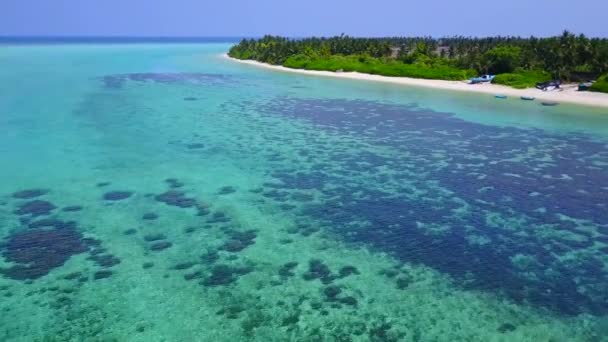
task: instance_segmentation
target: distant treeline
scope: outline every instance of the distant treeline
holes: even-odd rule
[[[356,38],[342,35],[338,37],[295,39],[273,36],[266,36],[260,39],[245,39],[230,49],[229,56],[241,59],[251,59],[272,64],[307,69],[357,71],[393,76],[403,76],[445,79],[461,79],[477,74],[510,74],[506,78],[514,82],[513,86],[528,86],[535,81],[553,78],[569,81],[576,81],[595,78],[602,74],[608,73],[608,39],[590,38],[565,31],[561,36],[546,38],[495,37],[481,38],[457,37],[440,38],[418,37]]]

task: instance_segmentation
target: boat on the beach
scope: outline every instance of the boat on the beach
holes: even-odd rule
[[[560,104],[558,102],[550,101],[544,101],[546,102],[542,102],[540,103],[544,106],[556,106]]]
[[[589,91],[593,84],[593,82],[591,81],[589,82],[583,82],[579,83],[578,87],[578,91]]]
[[[527,96],[521,96],[521,98],[520,96],[521,100],[530,101],[534,101],[535,99],[535,97]]]
[[[551,80],[553,81],[541,82],[540,82],[536,84],[536,88],[545,91],[550,91],[558,89],[560,89],[561,82],[558,80]]]
[[[506,95],[498,94],[494,96],[496,97],[494,98],[501,99],[507,99],[507,96]]]
[[[470,84],[476,84],[490,82],[495,78],[495,75],[491,75],[488,74],[477,77],[475,77],[468,80],[470,80]]]

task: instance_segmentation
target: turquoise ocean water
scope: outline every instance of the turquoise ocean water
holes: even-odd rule
[[[537,103],[512,99],[500,102],[491,96],[281,73],[240,64],[222,57],[231,43],[195,43],[7,44],[0,46],[0,341],[607,341],[608,329],[608,110],[570,105],[543,107]]]

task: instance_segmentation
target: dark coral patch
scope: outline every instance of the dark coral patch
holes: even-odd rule
[[[1,270],[1,273],[10,278],[17,280],[37,279],[47,274],[53,269],[61,266],[73,255],[83,253],[87,251],[87,247],[82,241],[82,235],[74,229],[36,229],[20,232],[12,235],[6,243],[2,245],[2,255],[7,261],[17,264],[7,269]]]
[[[273,199],[277,201],[286,201],[289,195],[289,192],[285,191],[279,191],[275,189],[268,191],[262,193],[262,196]]]
[[[504,323],[496,330],[501,333],[505,333],[513,331],[516,329],[516,328],[517,327],[510,323]]]
[[[208,286],[212,286],[227,285],[233,282],[237,279],[234,275],[232,268],[226,265],[218,265],[213,268],[211,275],[202,282],[203,285]]]
[[[284,203],[279,206],[279,208],[285,211],[294,210],[292,209],[298,208],[295,206],[290,204]]]
[[[62,211],[67,212],[75,212],[80,211],[84,208],[83,207],[78,205],[73,205],[75,206],[67,206],[63,208],[62,207]]]
[[[301,235],[306,237],[311,235],[321,230],[317,227],[309,224],[304,223],[300,223],[295,226],[291,227],[286,232],[290,234],[294,234],[298,233]]]
[[[219,255],[217,251],[211,250],[206,253],[200,256],[202,263],[212,264],[219,260]]]
[[[246,310],[245,307],[238,305],[231,305],[225,307],[221,309],[216,312],[217,315],[224,315],[228,319],[235,319],[239,318],[239,314],[244,311]]]
[[[236,239],[247,242],[252,241],[257,237],[256,231],[254,230],[247,230],[245,231],[233,231],[229,232],[229,235],[234,239]]]
[[[120,263],[121,261],[120,259],[110,254],[107,254],[103,255],[95,255],[88,258],[92,260],[96,263],[96,264],[102,267],[106,267],[107,268],[112,267]]]
[[[221,85],[234,83],[233,79],[230,75],[216,74],[194,73],[133,73],[129,74],[116,74],[103,76],[101,79],[104,84],[104,87],[111,89],[121,89],[127,81],[146,83],[151,82],[162,84],[191,84],[217,86]]]
[[[177,270],[184,270],[189,269],[193,267],[198,264],[195,262],[182,262],[184,263],[179,263],[173,266],[172,269]]]
[[[251,245],[255,243],[256,234],[254,230],[243,231],[245,232],[233,231],[229,232],[230,239],[223,244],[219,249],[231,252],[239,252]]]
[[[94,273],[94,277],[93,275],[94,280],[98,280],[108,278],[112,276],[113,272],[110,270],[102,270]]]
[[[68,274],[63,277],[63,279],[68,280],[75,280],[81,277],[82,275],[82,273],[77,271]]]
[[[169,186],[171,188],[178,188],[183,187],[184,184],[177,179],[175,178],[169,178],[165,179],[165,181]]]
[[[378,272],[379,275],[384,275],[389,278],[393,278],[397,276],[399,273],[399,271],[394,269],[383,269]]]
[[[294,276],[296,274],[292,271],[298,266],[298,262],[288,262],[283,265],[279,268],[278,273],[281,278],[286,278]]]
[[[209,223],[226,223],[230,221],[230,218],[225,215],[225,213],[221,212],[214,212],[211,216],[207,221]]]
[[[352,266],[348,265],[350,266],[345,266],[340,269],[338,273],[338,277],[341,278],[343,278],[352,275],[359,275],[360,273],[356,267]]]
[[[246,248],[249,245],[247,245],[242,242],[238,240],[231,239],[226,242],[221,246],[220,247],[221,250],[224,250],[230,252],[239,252]]]
[[[76,223],[72,221],[66,222],[61,220],[49,218],[44,218],[46,219],[41,219],[36,221],[30,222],[28,225],[29,228],[44,228],[53,227],[59,229],[72,229],[76,227]]]
[[[228,285],[236,281],[240,276],[248,273],[253,270],[249,267],[233,267],[225,264],[221,264],[213,267],[209,276],[200,283],[203,285],[209,287],[219,286],[223,286]]]
[[[186,197],[184,192],[179,191],[175,190],[170,190],[166,192],[155,196],[155,199],[160,202],[164,203],[168,205],[183,208],[189,208],[195,206],[196,200]]]
[[[137,230],[132,228],[130,229],[128,229],[123,232],[124,235],[132,235],[137,233]]]
[[[30,199],[42,196],[48,193],[49,191],[50,190],[42,189],[26,189],[28,190],[24,190],[18,191],[12,194],[12,197],[18,199]]]
[[[59,309],[71,306],[73,304],[73,300],[68,297],[64,296],[59,296],[56,301],[50,303],[50,307],[56,310]]]
[[[154,220],[158,219],[159,216],[157,214],[153,213],[145,213],[142,217],[143,220]]]
[[[220,189],[218,192],[219,195],[224,195],[231,194],[237,191],[236,190],[234,187],[230,186],[225,186],[221,188]]]
[[[172,245],[172,243],[171,242],[163,241],[153,242],[149,247],[149,249],[153,251],[161,251],[171,247]]]
[[[310,194],[297,192],[292,194],[291,197],[294,201],[302,202],[306,202],[311,201],[315,198]]]
[[[87,237],[82,239],[83,243],[92,248],[99,248],[101,245],[101,240],[95,238],[89,237]]]
[[[198,206],[197,204],[197,216],[206,216],[210,214],[210,210],[209,210],[208,206],[207,206],[203,204],[199,204]]]
[[[332,274],[328,266],[321,261],[317,259],[313,259],[309,261],[309,270],[302,276],[305,280],[309,281],[317,279],[321,280],[324,284],[328,284],[332,282],[336,277]]]
[[[409,277],[400,277],[396,279],[396,284],[397,288],[401,290],[405,289],[410,286],[411,280]]]
[[[193,280],[196,279],[202,278],[203,274],[201,271],[194,271],[196,272],[189,273],[184,275],[184,279],[187,281]]]
[[[132,196],[134,192],[126,191],[110,191],[112,192],[108,192],[103,195],[103,199],[109,201],[117,201],[126,199]]]
[[[30,215],[34,217],[38,216],[49,215],[57,207],[50,202],[41,200],[34,200],[21,204],[14,214],[21,215]]]
[[[339,298],[338,297],[342,291],[338,286],[330,285],[331,286],[327,286],[323,291],[324,296],[325,295],[327,301],[335,301]]]
[[[340,298],[339,301],[344,304],[351,306],[357,306],[358,302],[357,299],[351,296],[345,296],[347,297]]]
[[[165,235],[160,233],[155,233],[157,234],[148,234],[144,236],[144,240],[150,242],[167,239]]]
[[[591,242],[594,235],[578,231],[577,224],[560,219],[562,215],[590,221],[601,230],[608,220],[608,208],[605,197],[608,174],[601,166],[607,162],[606,142],[581,134],[556,134],[541,130],[481,125],[444,113],[436,113],[418,108],[360,101],[285,99],[264,108],[268,112],[309,120],[319,126],[349,134],[360,133],[379,145],[410,153],[413,158],[406,161],[397,155],[386,157],[354,148],[350,151],[329,148],[324,153],[327,157],[312,168],[316,174],[303,170],[284,169],[276,173],[278,189],[321,189],[321,204],[311,203],[303,213],[322,220],[323,225],[346,240],[375,245],[378,249],[392,253],[401,260],[424,264],[451,275],[466,286],[503,293],[517,302],[523,301],[568,315],[578,315],[581,311],[603,316],[608,310],[605,300],[606,268],[596,261],[599,252]],[[426,191],[423,195],[378,192],[379,185],[391,181],[414,180],[418,189]],[[521,226],[496,229],[485,221],[489,212],[501,218],[518,217],[524,221]],[[547,224],[555,231],[569,231],[585,237],[574,241],[530,233]],[[380,172],[358,184],[350,184],[352,174],[385,166],[395,172],[389,176]],[[436,235],[416,227],[416,222],[452,227],[449,232]],[[522,271],[510,259],[518,253],[532,256],[535,261]],[[560,258],[565,252],[583,250],[592,251],[572,262]],[[410,281],[398,271],[385,274],[398,282],[398,287],[405,288]],[[471,205],[463,216],[453,214],[457,205],[455,197]],[[468,243],[470,233],[493,242],[481,245]],[[439,193],[427,182],[430,178],[453,194]],[[307,155],[323,146],[319,144],[299,155]],[[280,200],[279,194],[269,192],[264,194]],[[540,155],[548,156],[551,161],[541,160]],[[344,229],[353,225],[363,229]],[[567,180],[560,175],[570,175]]]
[[[192,143],[185,146],[189,149],[201,149],[205,147],[205,145],[201,143]]]
[[[101,248],[93,247],[95,248],[91,248],[89,252],[92,256],[96,256],[105,253],[107,250],[105,248]]]
[[[297,312],[285,317],[282,321],[281,326],[285,326],[283,327],[290,326],[294,326],[298,323],[300,319],[299,316],[299,312]]]

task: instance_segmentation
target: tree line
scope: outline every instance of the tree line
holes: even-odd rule
[[[577,81],[595,78],[608,72],[608,38],[591,38],[565,31],[560,36],[544,38],[499,37],[476,38],[459,36],[442,38],[416,37],[358,38],[343,35],[329,38],[317,38],[293,39],[276,36],[265,36],[259,39],[244,39],[230,49],[229,56],[241,59],[251,59],[277,65],[284,65],[296,56],[298,60],[318,61],[336,56],[357,56],[390,63],[399,63],[429,67],[438,65],[465,70],[473,70],[479,74],[491,73],[496,74],[532,71],[547,73],[552,78],[570,81]]]

